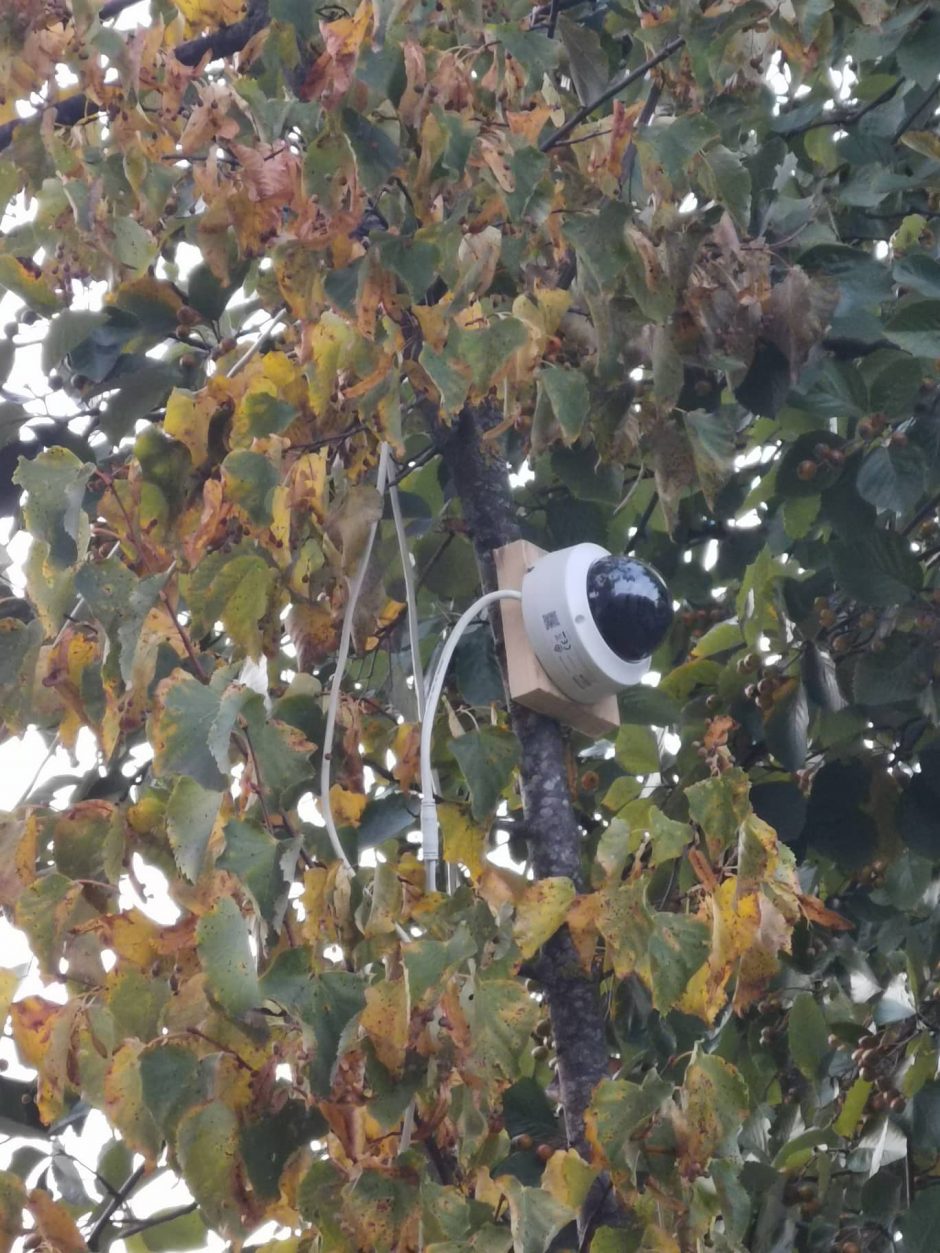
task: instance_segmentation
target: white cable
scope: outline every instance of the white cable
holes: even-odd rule
[[[420,750],[420,770],[422,797],[420,808],[422,844],[427,890],[436,890],[437,863],[440,859],[440,838],[435,799],[431,755],[433,728],[437,707],[442,694],[447,671],[457,645],[467,628],[482,611],[497,601],[509,599],[521,600],[521,593],[514,589],[501,589],[481,595],[461,616],[446,640],[429,682],[424,716],[421,729]]]
[[[399,551],[406,598],[407,620],[417,718],[419,723],[423,720],[425,709],[424,675],[420,657],[419,624],[417,608],[414,575],[410,551],[404,529],[397,486],[393,483],[389,486],[389,494]]]
[[[321,764],[321,809],[330,842],[338,859],[352,872],[353,867],[342,846],[333,816],[330,796],[332,751],[342,683],[350,649],[355,609],[365,578],[379,522],[377,518],[371,525],[357,571],[350,585],[328,704]],[[390,454],[388,445],[383,442],[380,449],[376,486],[380,496],[384,496],[388,475]]]

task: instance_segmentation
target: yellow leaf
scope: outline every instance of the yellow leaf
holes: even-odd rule
[[[391,750],[397,762],[392,773],[404,791],[409,791],[420,773],[419,755],[420,735],[420,728],[418,724],[404,723],[399,726],[393,738]]]
[[[11,1008],[13,1040],[24,1064],[35,1069],[39,1068],[46,1053],[53,1027],[61,1012],[61,1007],[34,994],[16,1002]]]
[[[327,512],[326,502],[327,456],[325,450],[314,453],[305,453],[298,457],[291,467],[287,480],[290,494],[289,498],[290,508],[294,511],[302,510],[313,515],[318,522],[323,523]]]
[[[367,799],[365,795],[345,790],[339,784],[335,784],[330,790],[330,799],[333,815],[338,827],[347,826],[358,826],[363,812],[367,803]]]
[[[104,1081],[104,1097],[105,1111],[110,1122],[118,1130],[130,1149],[143,1155],[149,1164],[154,1164],[162,1146],[162,1137],[144,1103],[140,1067],[140,1057],[143,1047],[137,1039],[124,1043],[113,1056]]]
[[[473,822],[467,810],[453,804],[443,804],[438,807],[438,817],[443,836],[443,853],[445,862],[464,865],[472,879],[477,882],[484,871],[485,859],[486,833],[483,828]]]
[[[43,314],[49,314],[58,309],[60,303],[43,273],[34,269],[32,261],[28,264],[9,254],[2,254],[0,258],[0,286],[21,299],[34,311]]]
[[[400,1074],[405,1062],[410,1016],[410,1000],[405,978],[391,980],[386,979],[365,989],[366,1004],[360,1015],[360,1023],[371,1041],[376,1054],[382,1065],[393,1074]]]
[[[514,938],[524,958],[530,958],[560,927],[575,896],[575,886],[569,878],[560,876],[547,878],[529,884],[517,906],[513,929]]]
[[[790,952],[793,926],[773,902],[763,896],[758,896],[760,920],[750,947],[742,956],[737,973],[733,1002],[733,1010],[739,1014],[760,999],[779,970],[781,952]]]
[[[328,868],[312,867],[307,869],[304,875],[304,890],[301,900],[305,913],[302,933],[314,952],[314,959],[323,946],[337,939],[342,926],[348,921],[351,897],[350,888],[350,876],[342,862],[335,861]]]
[[[587,1163],[575,1149],[557,1150],[549,1160],[542,1175],[541,1187],[556,1199],[576,1212],[580,1210],[599,1171]]]
[[[757,934],[760,923],[760,904],[757,894],[738,895],[738,878],[731,876],[723,881],[706,904],[711,914],[712,928],[711,950],[708,961],[694,975],[677,1007],[684,1012],[694,1014],[711,1024],[725,1004],[727,984],[743,956],[749,952]]]
[[[167,402],[163,428],[165,434],[173,437],[185,445],[190,454],[194,467],[200,466],[207,458],[210,421],[217,408],[216,400],[206,391],[195,393],[180,389],[174,389]]]
[[[601,902],[599,894],[592,893],[587,895],[577,897],[569,908],[566,920],[572,940],[582,965],[586,971],[591,971],[600,935],[597,925],[598,910]]]
[[[187,33],[192,34],[210,27],[214,28],[233,24],[245,16],[246,7],[244,0],[176,0],[176,6],[187,22]]]
[[[20,977],[16,971],[6,968],[0,970],[0,1024],[5,1024],[10,1011],[11,1002],[19,985]]]

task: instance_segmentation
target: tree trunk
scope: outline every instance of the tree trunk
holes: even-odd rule
[[[556,1047],[559,1085],[568,1143],[588,1155],[584,1118],[594,1087],[608,1072],[608,1051],[602,1002],[597,979],[583,970],[566,926],[562,928],[545,944],[536,962],[537,975],[545,990]],[[580,892],[584,887],[581,863],[581,834],[568,789],[565,739],[558,722],[509,702],[510,724],[521,748],[521,777],[526,833],[535,878],[567,876]],[[451,428],[437,428],[443,459],[457,495],[473,542],[484,591],[497,587],[492,551],[521,537],[511,497],[508,468],[498,441],[486,442],[482,435],[503,417],[494,407],[484,405],[477,409],[466,408]],[[588,1215],[610,1192],[605,1183],[585,1208]],[[492,624],[505,674],[498,613],[492,614]]]

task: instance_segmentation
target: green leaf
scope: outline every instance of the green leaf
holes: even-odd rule
[[[693,113],[679,113],[672,119],[662,119],[657,126],[649,128],[643,140],[651,146],[672,183],[680,183],[685,179],[687,168],[693,157],[703,150],[719,133],[714,123],[703,112]]]
[[[853,1136],[863,1115],[874,1085],[868,1081],[860,1079],[856,1079],[846,1093],[838,1116],[833,1123],[833,1128],[840,1136],[849,1137]]]
[[[707,959],[711,944],[711,927],[701,920],[679,914],[655,913],[654,928],[650,936],[648,951],[650,964],[653,1005],[660,1013],[666,1013],[680,1000],[691,978]]]
[[[553,1105],[549,1101],[542,1086],[532,1078],[523,1078],[507,1089],[503,1096],[502,1109],[505,1126],[510,1137],[528,1134],[541,1141],[556,1135],[558,1130],[558,1122]]]
[[[248,268],[244,263],[230,267],[229,283],[222,283],[207,264],[199,263],[190,271],[188,281],[188,303],[211,321],[217,321],[223,314],[231,298],[241,285]],[[274,16],[272,3],[272,18]]]
[[[376,190],[400,165],[402,160],[400,150],[386,131],[366,120],[361,114],[350,108],[343,108],[342,113],[343,131],[355,155],[360,176],[365,187],[370,190]]]
[[[233,1240],[244,1234],[240,1216],[241,1210],[237,1172],[238,1124],[235,1112],[220,1100],[214,1100],[189,1112],[181,1121],[177,1130],[176,1149],[184,1179],[194,1198],[211,1225]]]
[[[281,860],[296,851],[292,841],[280,841],[272,837],[265,827],[256,822],[232,819],[224,826],[225,849],[217,862],[218,868],[232,872],[252,897],[259,915],[268,925],[272,925],[284,900],[288,885]]]
[[[808,992],[801,992],[795,998],[788,1017],[788,1042],[791,1055],[797,1066],[807,1078],[813,1078],[820,1074],[823,1060],[830,1050],[827,1042],[828,1030],[826,1020],[813,995]]]
[[[277,1200],[281,1174],[291,1155],[312,1138],[326,1132],[326,1123],[316,1109],[308,1110],[301,1100],[289,1100],[274,1113],[251,1122],[242,1128],[240,1135],[240,1150],[252,1187],[258,1195],[269,1201]]]
[[[192,1044],[158,1040],[140,1052],[138,1063],[143,1104],[165,1138],[172,1139],[180,1119],[186,1111],[206,1099],[206,1075],[200,1069],[198,1054]]]
[[[619,729],[615,743],[615,758],[619,765],[630,774],[643,775],[658,771],[660,767],[659,748],[655,735],[649,727],[637,725],[624,725]]]
[[[915,23],[898,46],[896,55],[899,69],[904,76],[912,80],[925,90],[932,88],[937,81],[937,67],[940,62],[940,17],[927,9]]]
[[[929,678],[931,661],[929,649],[925,641],[896,633],[883,642],[885,646],[879,651],[866,653],[859,660],[853,675],[853,691],[856,702],[863,705],[889,705],[914,699],[922,692]]]
[[[180,670],[176,670],[158,686],[149,729],[149,738],[154,750],[154,771],[159,776],[187,775],[207,789],[218,792],[227,787],[227,778],[221,774],[209,746],[210,733],[220,710],[220,701],[216,692]]]
[[[904,355],[892,353],[868,384],[871,410],[884,413],[888,418],[907,418],[911,416],[923,381],[924,371],[923,363]]]
[[[741,1076],[735,1068],[717,1055],[705,1053],[697,1046],[685,1074],[680,1100],[686,1122],[694,1138],[695,1160],[703,1164],[710,1157],[733,1151],[733,1142],[748,1111],[747,1089]]]
[[[519,759],[519,744],[512,735],[494,728],[485,728],[466,734],[449,742],[449,746],[469,787],[473,817],[479,821],[489,816],[494,811],[502,793],[508,784]]]
[[[692,840],[692,833],[688,823],[676,821],[667,817],[655,807],[650,810],[649,822],[652,845],[650,864],[655,866],[681,855]]]
[[[220,792],[207,790],[193,779],[184,776],[176,779],[167,802],[166,811],[167,833],[178,869],[190,882],[195,883],[204,868],[211,834],[219,813],[222,797]]]
[[[112,223],[113,237],[113,254],[120,263],[135,273],[143,273],[150,264],[156,251],[156,244],[150,235],[135,219],[128,216],[121,216]]]
[[[708,658],[724,652],[735,650],[743,646],[744,638],[739,623],[733,620],[718,623],[710,628],[702,637],[695,642],[692,651],[696,658]]]
[[[263,526],[270,525],[272,518],[271,507],[274,489],[280,484],[280,474],[270,458],[261,453],[244,450],[237,450],[228,454],[222,464],[222,475],[227,498],[243,509],[254,523]]]
[[[251,744],[251,751],[258,764],[261,784],[275,809],[288,809],[295,805],[303,791],[309,790],[312,770],[310,760],[314,746],[294,727],[268,716],[263,699],[259,694],[248,692],[236,693],[234,705],[242,715]]]
[[[183,1253],[206,1248],[207,1231],[203,1217],[198,1211],[180,1214],[179,1207],[171,1207],[148,1216],[148,1228],[137,1238],[149,1253]],[[127,1248],[131,1250],[130,1241]],[[165,1220],[160,1218],[165,1214]]]
[[[47,330],[42,349],[42,369],[47,373],[54,369],[67,355],[97,329],[107,323],[108,319],[106,313],[84,310],[66,310],[52,319]]]
[[[71,565],[83,554],[87,539],[87,519],[81,508],[85,489],[94,467],[83,463],[68,449],[56,446],[44,450],[30,460],[21,459],[12,480],[26,491],[27,499],[23,509],[24,522],[31,535],[47,544],[49,550],[48,559],[57,566]]]
[[[940,1191],[932,1186],[918,1192],[908,1212],[898,1219],[898,1224],[904,1237],[903,1248],[905,1253],[932,1253],[936,1248],[938,1227],[940,1229]]]
[[[237,1017],[258,1006],[261,998],[254,960],[250,949],[247,924],[237,904],[229,897],[222,897],[200,918],[197,928],[197,946],[209,993],[227,1013]]]
[[[681,708],[677,700],[659,688],[654,688],[645,684],[636,684],[626,687],[619,693],[618,702],[622,723],[661,727],[675,725],[679,720]]]
[[[940,299],[914,301],[906,304],[885,324],[885,334],[888,339],[914,356],[933,358],[940,356]]]
[[[240,651],[249,657],[258,657],[262,649],[262,624],[270,612],[277,582],[277,571],[263,556],[244,547],[229,554],[220,550],[204,557],[192,574],[181,578],[181,588],[192,616],[194,634],[199,638],[211,632],[219,619]]]
[[[568,67],[579,101],[583,104],[600,96],[610,80],[610,69],[607,57],[596,32],[586,25],[571,20],[563,14],[558,17],[557,29],[568,56]]]
[[[806,692],[801,680],[790,680],[775,696],[774,703],[767,717],[764,728],[767,745],[773,755],[786,770],[795,771],[802,769],[805,764],[808,746],[809,713]]]
[[[428,344],[423,345],[419,359],[421,364],[440,394],[440,402],[445,413],[453,414],[460,410],[467,396],[468,386],[466,379],[451,363],[447,355],[437,351]]]
[[[488,328],[469,330],[454,325],[449,336],[445,355],[451,363],[458,363],[467,368],[474,386],[480,390],[488,390],[496,373],[504,367],[509,357],[527,342],[527,333],[523,323],[513,317],[493,318]]]
[[[834,577],[846,593],[866,604],[879,607],[888,607],[909,602],[921,585],[922,575],[920,564],[904,537],[895,532],[865,529],[850,539],[839,540],[830,546],[830,561]]]
[[[856,487],[859,494],[880,512],[889,511],[900,517],[913,510],[926,487],[927,471],[922,452],[913,445],[900,448],[883,446],[874,449],[865,457],[856,479]]]
[[[440,250],[437,245],[421,238],[420,234],[409,237],[386,236],[376,246],[383,264],[396,273],[402,280],[414,300],[422,300],[433,283],[441,264]]]
[[[576,1217],[577,1212],[540,1188],[527,1187],[511,1176],[504,1176],[500,1182],[509,1204],[514,1253],[546,1253],[558,1232]]]
[[[697,170],[698,180],[705,194],[726,208],[740,229],[747,231],[750,218],[751,192],[751,175],[738,156],[722,145],[718,143],[701,156]]]
[[[300,948],[280,953],[260,981],[261,997],[266,1001],[271,1001],[312,1029],[315,1039],[315,1050],[309,1069],[310,1084],[315,1094],[322,1097],[330,1094],[332,1070],[336,1064],[341,1038],[347,1025],[365,1005],[364,982],[360,976],[344,971],[330,971],[317,975],[311,975],[308,953]]]
[[[713,841],[720,848],[726,847],[737,839],[739,826],[750,813],[749,795],[750,783],[747,775],[740,768],[734,768],[717,777],[705,780],[685,788],[691,820],[699,824],[708,840]]]
[[[608,1162],[613,1166],[622,1170],[632,1170],[633,1137],[664,1105],[672,1095],[674,1086],[651,1069],[640,1084],[618,1079],[603,1078],[595,1089],[587,1113],[588,1140],[599,1146]]]
[[[539,1007],[532,999],[518,980],[485,976],[486,972],[474,976],[467,989],[473,993],[463,1001],[471,1036],[474,1040],[474,1053],[471,1064],[473,1070],[488,1082],[518,1077],[520,1059],[540,1015]]]
[[[555,366],[543,367],[538,376],[538,384],[548,398],[565,442],[570,445],[577,439],[590,410],[590,399],[586,379],[580,370]]]
[[[924,253],[908,253],[895,262],[892,272],[895,280],[903,286],[912,289],[922,296],[935,299],[940,298],[940,262]]]
[[[166,574],[158,574],[139,580],[117,556],[110,556],[101,561],[84,564],[76,574],[74,587],[119,648],[120,673],[125,683],[130,685],[144,621],[156,602],[167,578]]]

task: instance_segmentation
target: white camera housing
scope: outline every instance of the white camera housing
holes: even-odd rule
[[[521,606],[524,625],[532,649],[545,672],[565,697],[578,703],[592,704],[640,680],[650,667],[650,656],[625,661],[606,641],[589,603],[589,574],[596,563],[612,556],[606,549],[594,543],[582,543],[540,557],[524,576],[521,589]],[[647,567],[642,567],[660,584],[659,576]]]

